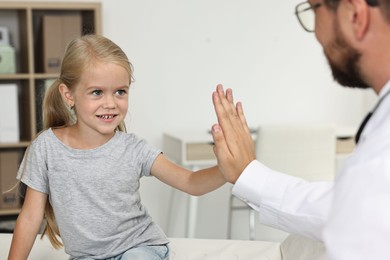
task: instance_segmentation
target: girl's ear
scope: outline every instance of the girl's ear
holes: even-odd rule
[[[61,83],[58,87],[64,101],[69,107],[70,108],[74,107],[74,101],[73,94],[65,84]]]

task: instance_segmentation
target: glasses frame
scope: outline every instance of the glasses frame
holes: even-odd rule
[[[305,31],[309,32],[313,32],[315,31],[314,27],[313,29],[307,27],[305,23],[303,21],[301,17],[301,14],[308,11],[312,11],[314,12],[315,10],[323,5],[322,3],[317,3],[313,5],[312,6],[309,2],[305,1],[298,4],[295,8],[295,14],[300,24]],[[310,6],[302,10],[300,10],[300,7],[303,5],[308,5]]]

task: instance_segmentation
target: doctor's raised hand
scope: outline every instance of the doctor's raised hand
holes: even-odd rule
[[[248,127],[241,103],[234,104],[232,90],[228,88],[225,93],[222,85],[218,85],[215,92],[213,92],[213,103],[218,120],[218,124],[214,124],[212,127],[212,135],[215,143],[214,152],[217,158],[219,168],[226,180],[234,184],[243,171],[255,158],[255,154],[254,143]]]

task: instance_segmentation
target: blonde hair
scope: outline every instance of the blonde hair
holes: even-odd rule
[[[43,130],[56,127],[72,126],[77,120],[76,116],[64,101],[59,90],[59,84],[65,84],[71,92],[79,82],[84,72],[96,62],[104,62],[117,64],[125,69],[129,75],[129,85],[131,84],[132,78],[132,66],[123,50],[110,40],[102,36],[96,35],[85,35],[70,42],[67,47],[62,61],[60,75],[58,79],[52,84],[45,95],[43,103]],[[56,222],[53,209],[48,198],[46,203],[45,210],[46,225],[42,234],[42,238],[46,234],[54,248],[59,248],[63,246],[59,239],[60,235],[59,229]],[[126,132],[125,122],[119,124],[116,130]]]

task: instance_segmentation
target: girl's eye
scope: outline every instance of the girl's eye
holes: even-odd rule
[[[91,95],[98,96],[102,94],[102,91],[100,90],[93,90],[91,93],[93,94]]]
[[[119,89],[121,90],[117,90],[116,93],[121,96],[125,95],[127,92],[125,89]]]

